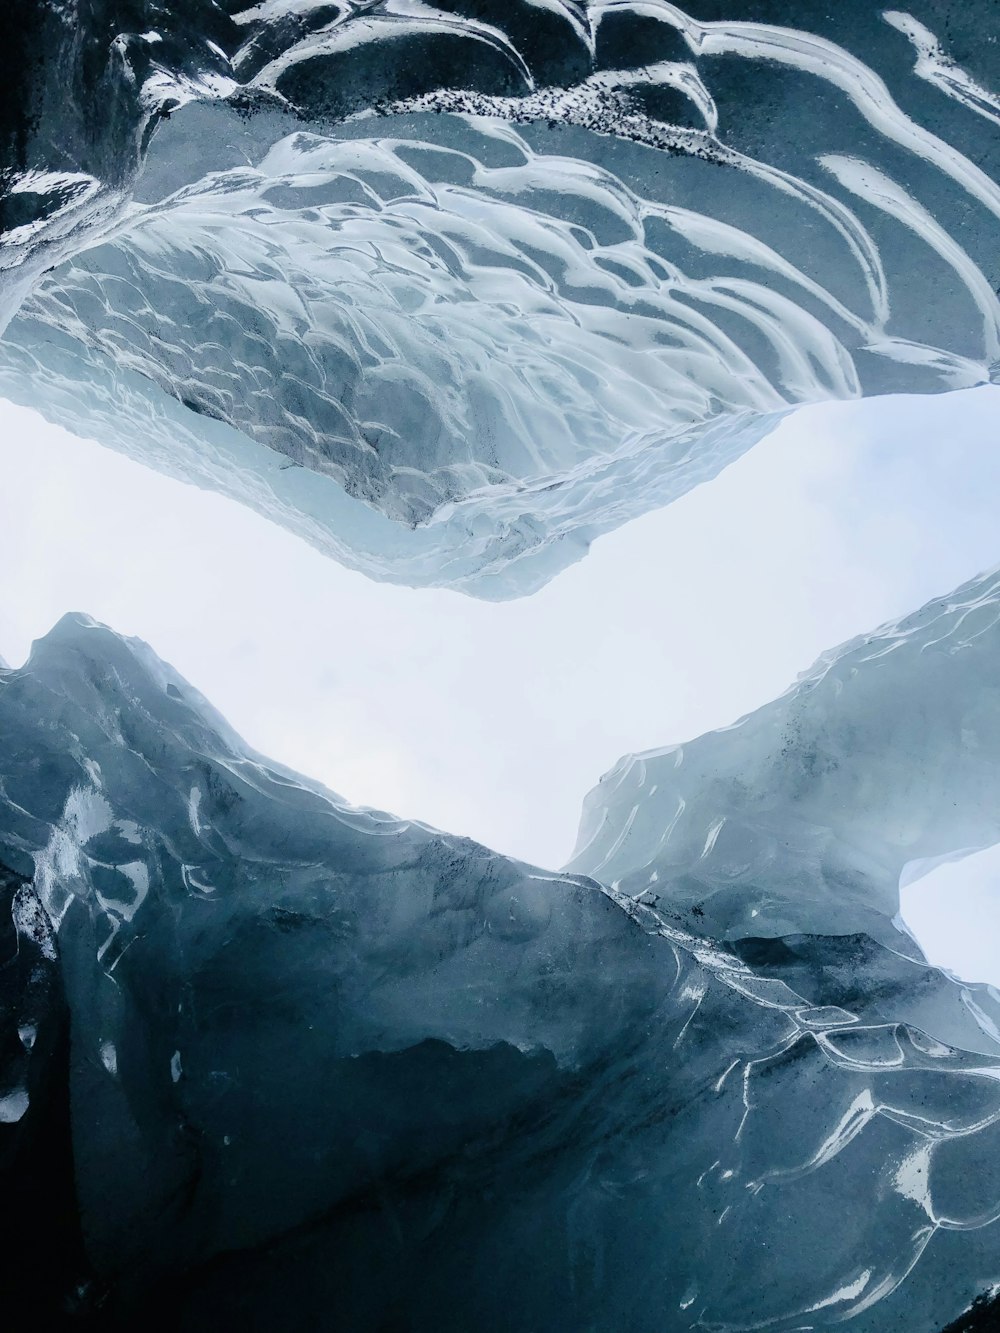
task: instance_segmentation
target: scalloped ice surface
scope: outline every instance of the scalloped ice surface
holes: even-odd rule
[[[9,166],[0,211],[7,333],[0,347],[0,393],[171,473],[229,492],[370,576],[503,598],[530,592],[583,553],[593,537],[710,479],[798,404],[898,390],[942,391],[998,377],[999,51],[991,5],[927,0],[897,12],[870,3],[673,6],[664,0],[513,0],[285,2],[160,4],[102,0],[89,6],[82,42],[60,6],[17,0],[21,46],[6,52],[12,90],[0,113]]]
[[[970,1305],[994,1275],[1000,1196],[1000,996],[929,967],[903,933],[816,935],[808,896],[784,940],[748,935],[725,947],[673,915],[581,875],[541,873],[470,842],[348,803],[248,750],[201,697],[144,645],[72,615],[36,645],[25,667],[0,673],[0,890],[6,903],[0,1041],[0,1140],[5,1172],[4,1242],[10,1300],[23,1294],[40,1323],[70,1294],[87,1327],[352,1329],[464,1332],[557,1327],[628,1331],[849,1328],[872,1333],[936,1333]],[[39,1287],[34,1259],[45,1236],[46,1283]]]

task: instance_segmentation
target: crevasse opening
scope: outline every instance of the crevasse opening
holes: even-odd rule
[[[584,794],[622,754],[644,750],[651,740],[681,742],[728,724],[772,699],[829,645],[863,631],[991,564],[994,554],[998,388],[943,398],[896,397],[801,411],[708,485],[596,542],[589,556],[531,597],[493,605],[443,589],[412,590],[362,578],[230,499],[182,484],[12,407],[0,408],[0,456],[9,484],[0,494],[0,522],[13,549],[33,554],[0,603],[0,652],[15,664],[65,611],[82,607],[107,624],[145,639],[217,705],[252,745],[359,803],[387,807],[552,869],[567,861],[576,838]]]

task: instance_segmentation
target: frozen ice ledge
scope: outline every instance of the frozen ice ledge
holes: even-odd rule
[[[633,762],[588,809],[581,873],[537,871],[463,839],[348,803],[248,750],[204,700],[145,646],[75,615],[61,621],[20,669],[0,670],[0,1016],[0,1238],[6,1303],[89,1328],[252,1329],[513,1333],[542,1328],[648,1333],[849,1327],[853,1333],[927,1333],[976,1327],[1000,1273],[1000,995],[932,968],[893,918],[899,865],[996,840],[1000,714],[992,665],[1000,648],[1000,575],[992,574],[826,658],[786,696],[730,729],[638,766]]]
[[[952,390],[999,378],[1000,50],[993,0],[919,0],[898,11],[864,0],[674,4],[659,0],[423,0],[94,1],[8,0],[0,72],[0,393],[162,470],[232,494],[370,576],[503,598],[529,592],[583,553],[594,536],[711,478],[799,404],[872,393]]]

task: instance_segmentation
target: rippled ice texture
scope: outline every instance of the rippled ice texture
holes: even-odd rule
[[[660,0],[597,3],[383,0],[379,3],[146,4],[141,20],[109,1],[68,18],[52,5],[25,4],[24,44],[46,58],[31,80],[32,119],[11,111],[4,244],[9,326],[0,353],[0,392],[158,467],[232,493],[376,578],[455,586],[490,598],[527,593],[583,553],[592,537],[716,474],[798,404],[873,392],[952,389],[998,376],[998,43],[989,39],[991,6],[922,2],[902,12],[867,3],[678,7]]]
[[[909,937],[891,927],[884,886],[874,884],[862,931],[816,910],[829,886],[813,860],[783,878],[780,856],[738,880],[743,901],[767,908],[762,926],[729,917],[729,946],[710,937],[720,923],[715,899],[687,908],[708,849],[661,858],[657,894],[635,894],[582,875],[541,873],[463,839],[349,804],[249,751],[201,698],[142,644],[71,616],[37,644],[23,669],[0,671],[0,890],[10,911],[0,1037],[0,1146],[5,1166],[4,1252],[40,1319],[73,1289],[78,1307],[130,1327],[250,1327],[451,1330],[557,1327],[635,1331],[827,1327],[936,1333],[994,1278],[1000,1198],[1000,996],[929,967]],[[809,733],[865,734],[888,668],[924,647],[935,683],[956,700],[936,733],[896,724],[881,768],[858,756],[884,800],[869,822],[912,793],[912,773],[936,766],[967,809],[939,825],[935,848],[995,826],[965,784],[952,724],[959,716],[996,764],[981,650],[996,640],[995,578],[837,655],[793,694],[715,739],[718,771],[747,772],[748,737],[783,736],[774,711],[795,711],[802,744],[773,749],[756,780],[793,849],[803,840],[787,794],[801,783]],[[856,867],[862,780],[837,779],[847,814],[831,821],[827,861]],[[718,796],[713,771],[686,764],[672,778],[695,813]],[[836,690],[837,662],[853,662],[853,689]],[[771,884],[785,887],[779,938]],[[44,1245],[46,1284],[34,1280]],[[922,715],[919,676],[910,703]]]

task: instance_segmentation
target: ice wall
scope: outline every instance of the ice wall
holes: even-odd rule
[[[72,616],[39,642],[24,668],[0,672],[0,857],[5,926],[0,1043],[0,1156],[10,1257],[8,1291],[39,1319],[73,1310],[92,1327],[385,1329],[394,1320],[428,1333],[556,1327],[657,1330],[830,1327],[936,1333],[990,1284],[1000,1209],[1000,1002],[988,987],[967,986],[866,935],[742,939],[732,949],[593,879],[534,871],[469,842],[347,803],[247,750],[202,698],[144,646]]]

